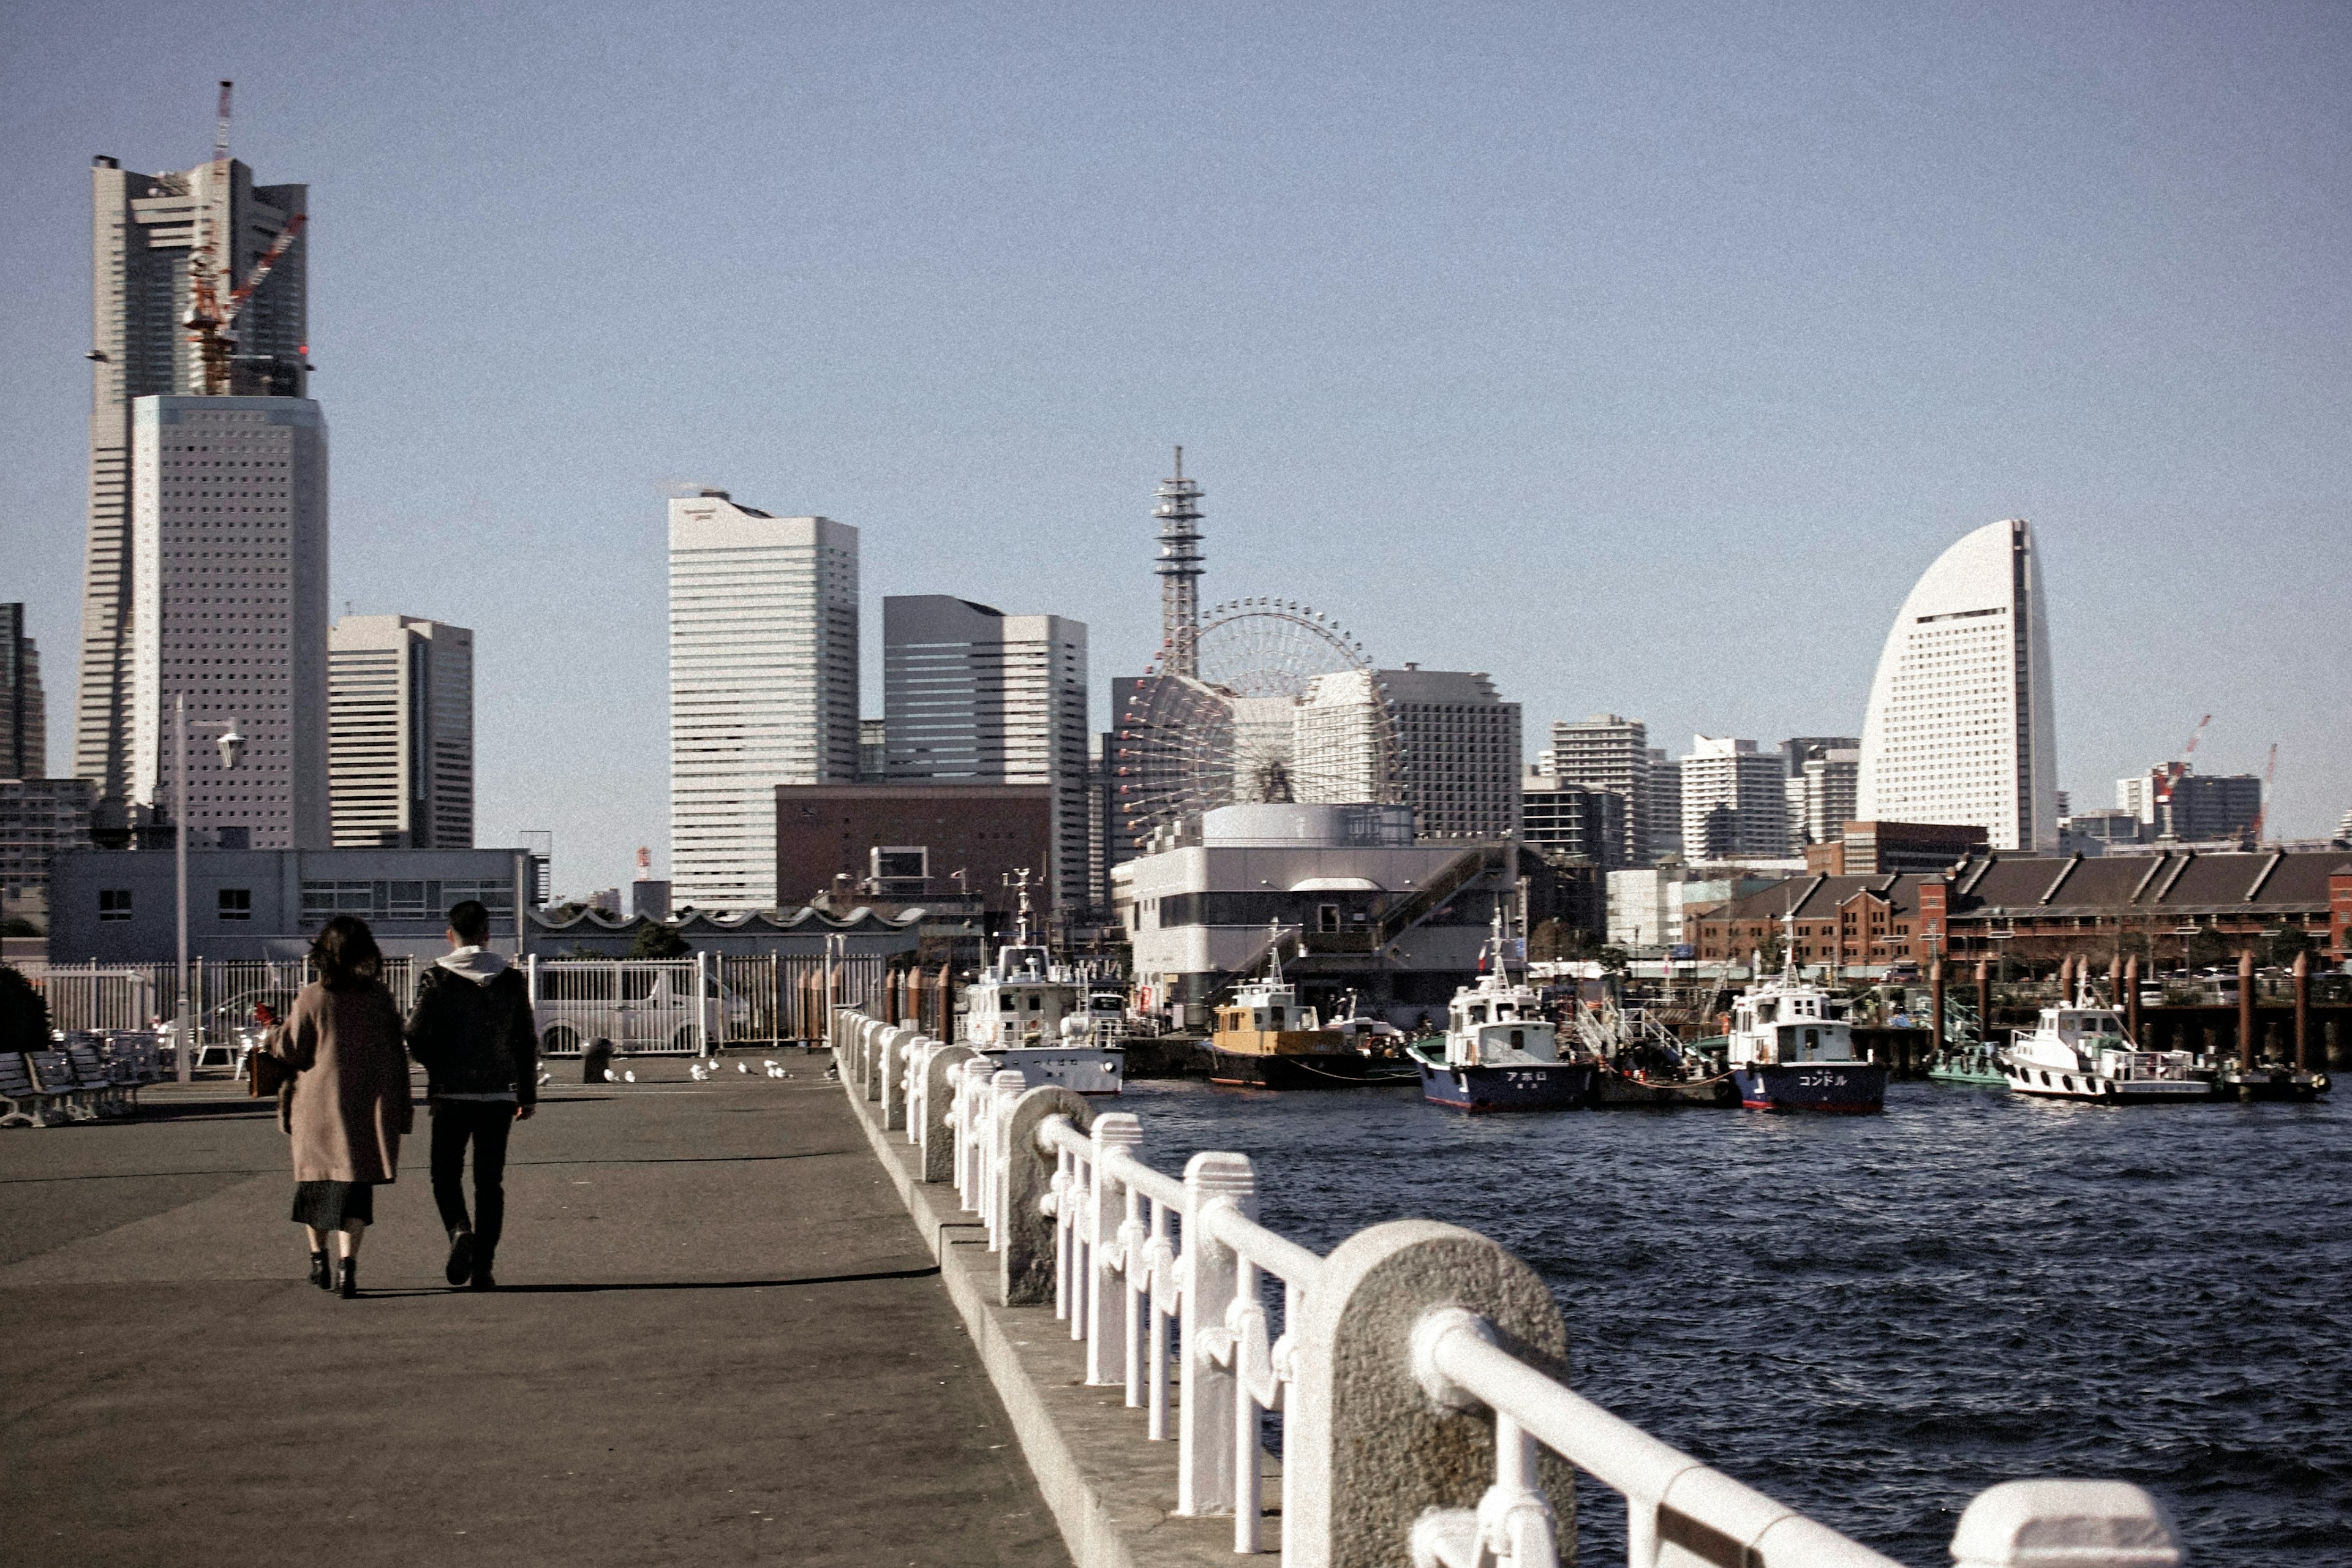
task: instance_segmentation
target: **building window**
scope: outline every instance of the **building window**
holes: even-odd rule
[[[101,921],[126,921],[132,919],[132,897],[130,889],[101,889],[99,893],[99,918]]]
[[[1318,929],[1319,932],[1335,933],[1340,930],[1340,912],[1338,905],[1326,903],[1318,905]]]
[[[220,889],[217,893],[217,918],[223,921],[247,921],[251,919],[252,899],[250,889]]]

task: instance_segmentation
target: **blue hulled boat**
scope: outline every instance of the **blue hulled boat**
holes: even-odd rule
[[[1450,1004],[1446,1034],[1414,1041],[1406,1051],[1419,1068],[1424,1098],[1433,1103],[1471,1110],[1559,1110],[1589,1105],[1597,1092],[1599,1067],[1593,1060],[1560,1058],[1555,1025],[1544,1015],[1535,988],[1510,980],[1499,913],[1489,946],[1490,962],[1477,986],[1460,988]]]
[[[1801,978],[1791,958],[1780,975],[1753,987],[1736,1002],[1727,1056],[1743,1105],[1752,1109],[1857,1113],[1882,1110],[1890,1068],[1858,1058],[1854,1055],[1844,1000]]]

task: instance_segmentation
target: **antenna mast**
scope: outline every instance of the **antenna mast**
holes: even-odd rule
[[[1181,465],[1182,447],[1175,447],[1175,474],[1160,486],[1153,515],[1160,522],[1156,574],[1161,579],[1163,633],[1160,665],[1162,674],[1198,678],[1199,581],[1204,569],[1199,532],[1201,486],[1184,477]]]

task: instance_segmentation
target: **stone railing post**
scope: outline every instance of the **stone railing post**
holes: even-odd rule
[[[992,1093],[989,1084],[995,1068],[992,1059],[976,1053],[963,1063],[961,1076],[955,1079],[957,1112],[956,1181],[962,1209],[982,1211],[989,1130],[986,1123]]]
[[[1143,1140],[1139,1118],[1129,1112],[1109,1112],[1096,1118],[1091,1133],[1094,1149],[1093,1179],[1087,1198],[1087,1211],[1078,1221],[1087,1240],[1085,1325],[1087,1343],[1087,1384],[1094,1385],[1126,1384],[1125,1358],[1132,1324],[1121,1320],[1130,1298],[1115,1277],[1113,1264],[1124,1258],[1124,1242],[1120,1230],[1127,1217],[1126,1186],[1104,1173],[1104,1156],[1115,1150],[1136,1155]]]
[[[864,1074],[861,1088],[864,1099],[870,1102],[877,1102],[883,1099],[883,1080],[884,1040],[893,1030],[893,1026],[868,1016],[862,1027],[862,1056]]]
[[[1082,1096],[1061,1085],[1045,1085],[1024,1090],[1002,1111],[998,1147],[1003,1162],[999,1169],[1000,1260],[999,1301],[1008,1307],[1051,1302],[1055,1292],[1056,1228],[1055,1217],[1045,1213],[1041,1202],[1050,1190],[1058,1159],[1039,1147],[1038,1131],[1048,1117],[1066,1116],[1082,1134],[1091,1129],[1096,1114]]]
[[[2071,1568],[2178,1568],[2184,1555],[2171,1520],[2158,1501],[2137,1486],[2118,1481],[2032,1479],[2000,1483],[1977,1495],[1965,1510],[1950,1544],[1956,1568],[2032,1568],[2062,1562]]]
[[[1203,1151],[1187,1162],[1181,1247],[1180,1449],[1178,1514],[1188,1516],[1227,1514],[1234,1510],[1236,1487],[1235,1415],[1237,1379],[1234,1367],[1217,1365],[1211,1348],[1226,1332],[1227,1310],[1237,1294],[1240,1259],[1231,1248],[1210,1236],[1203,1217],[1212,1205],[1228,1205],[1255,1213],[1255,1173],[1246,1155]]]
[[[995,1251],[1002,1247],[1004,1220],[1003,1198],[1007,1154],[1004,1130],[1008,1109],[1025,1089],[1025,1077],[1018,1069],[999,1068],[987,1076],[981,1112],[980,1201],[978,1206],[986,1230],[989,1250]]]
[[[956,1177],[956,1137],[950,1116],[956,1104],[961,1066],[975,1055],[967,1046],[945,1045],[928,1049],[919,1059],[919,1094],[910,1106],[909,1131],[921,1149],[920,1179],[926,1183],[951,1183]]]
[[[1415,1377],[1412,1338],[1422,1320],[1444,1308],[1462,1308],[1487,1321],[1497,1342],[1520,1360],[1565,1384],[1568,1372],[1565,1328],[1550,1292],[1534,1270],[1492,1240],[1459,1227],[1423,1219],[1380,1224],[1351,1237],[1328,1255],[1294,1323],[1296,1380],[1286,1409],[1285,1561],[1289,1568],[1356,1568],[1405,1562],[1415,1523],[1427,1510],[1475,1510],[1499,1470],[1492,1414],[1442,1406]],[[1568,1465],[1545,1452],[1535,1468],[1556,1517],[1559,1561],[1573,1561],[1574,1491]]]
[[[922,1038],[915,1029],[899,1026],[887,1026],[880,1032],[880,1100],[883,1131],[905,1130],[908,1124],[906,1070],[914,1047]]]

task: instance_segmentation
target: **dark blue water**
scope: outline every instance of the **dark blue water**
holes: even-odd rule
[[[1270,1094],[1149,1081],[1132,1084],[1122,1107],[1143,1116],[1148,1159],[1172,1173],[1198,1148],[1239,1150],[1257,1163],[1265,1222],[1320,1251],[1369,1223],[1410,1215],[1447,1220],[1493,1235],[1551,1280],[1568,1322],[1576,1385],[1591,1398],[1770,1495],[1918,1568],[1944,1563],[1958,1512],[1981,1488],[2009,1479],[2053,1475],[2130,1479],[2167,1501],[2200,1568],[2284,1563],[2352,1565],[2352,1106],[2103,1107],[2035,1101],[1998,1090],[1895,1084],[1883,1117],[1810,1117],[1696,1110],[1473,1117],[1424,1106],[1414,1090]],[[1580,1499],[1587,1562],[1622,1560],[1622,1506],[1589,1483]]]

